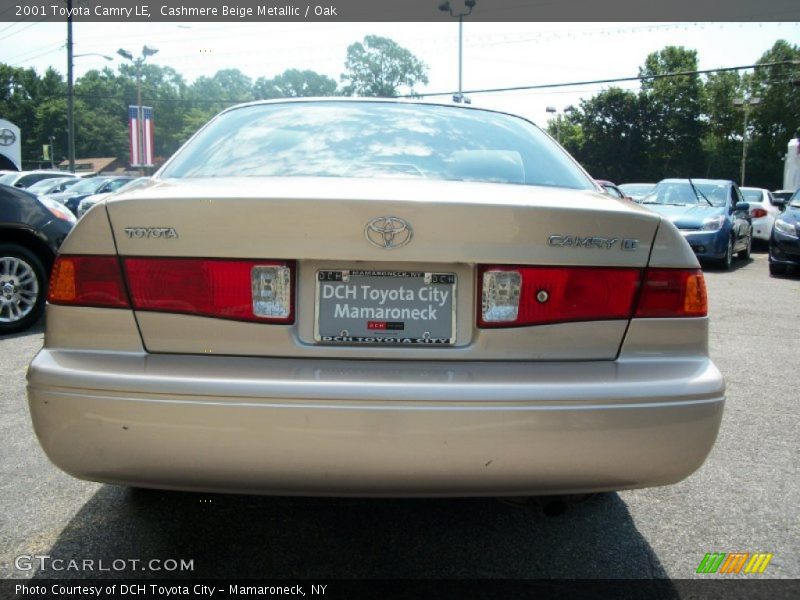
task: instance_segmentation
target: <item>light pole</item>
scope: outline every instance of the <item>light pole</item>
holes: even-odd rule
[[[439,5],[438,9],[443,12],[449,12],[450,16],[459,18],[459,42],[458,65],[458,92],[453,97],[454,102],[461,102],[469,104],[471,101],[463,95],[462,77],[463,71],[463,18],[470,15],[476,4],[476,0],[465,0],[464,5],[467,10],[464,12],[455,13],[450,4],[449,0],[447,0]]]
[[[736,106],[741,106],[743,109],[743,123],[744,121],[743,129],[742,152],[740,186],[745,186],[745,181],[746,162],[748,138],[747,131],[749,107],[757,105],[761,103],[761,99],[758,97],[744,98],[735,98],[732,103]]]
[[[145,162],[144,151],[144,135],[143,112],[141,94],[141,73],[142,67],[147,58],[156,54],[158,49],[144,45],[142,49],[142,53],[138,58],[134,58],[132,53],[122,48],[118,49],[117,54],[133,63],[135,67],[137,91],[137,144],[138,156],[134,157],[138,165],[131,166],[139,166],[141,174],[144,174],[144,166]]]
[[[67,114],[68,137],[67,146],[69,166],[69,172],[75,173],[75,141],[74,118],[74,82],[73,65],[74,59],[86,56],[100,56],[109,61],[113,60],[112,57],[96,53],[73,54],[72,17],[72,0],[67,0],[67,5],[69,10],[68,23],[67,48],[68,65],[67,74],[68,116]]]
[[[560,145],[560,118],[558,114],[558,110],[552,106],[547,106],[545,112],[555,114],[556,124],[557,141]]]

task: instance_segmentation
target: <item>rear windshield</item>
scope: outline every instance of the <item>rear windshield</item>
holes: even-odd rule
[[[220,115],[180,150],[159,175],[163,178],[214,177],[319,177],[410,178],[490,182],[595,189],[593,184],[564,151],[535,126],[521,118],[480,110],[441,106],[392,103],[330,101],[325,102],[271,104],[242,107]]]
[[[761,202],[763,199],[762,192],[759,190],[748,190],[739,188],[745,200],[749,202]]]

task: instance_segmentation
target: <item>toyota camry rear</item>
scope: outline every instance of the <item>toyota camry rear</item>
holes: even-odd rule
[[[515,116],[473,108],[389,101],[315,100],[247,104],[227,110],[208,123],[143,187],[110,198],[89,210],[63,245],[52,273],[45,345],[29,368],[29,401],[35,430],[49,458],[64,471],[84,479],[145,487],[275,494],[406,496],[524,495],[588,492],[671,484],[700,467],[715,441],[724,405],[724,382],[708,356],[706,287],[695,256],[673,225],[654,213],[603,193],[569,155],[530,122]]]

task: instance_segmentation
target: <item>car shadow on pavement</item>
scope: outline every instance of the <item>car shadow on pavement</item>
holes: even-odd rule
[[[11,339],[20,337],[27,336],[34,334],[44,333],[45,325],[45,320],[44,315],[32,325],[25,330],[9,334],[0,334],[0,339]]]
[[[547,516],[540,506],[516,506],[491,498],[469,499],[368,499],[273,497],[167,492],[105,485],[89,500],[64,529],[48,553],[52,559],[102,561],[108,569],[116,559],[193,559],[194,570],[185,573],[152,571],[140,565],[134,570],[93,572],[40,569],[34,578],[115,577],[274,578],[410,578],[506,578],[667,578],[667,574],[647,541],[640,535],[623,500],[615,493],[597,495],[557,516]]]

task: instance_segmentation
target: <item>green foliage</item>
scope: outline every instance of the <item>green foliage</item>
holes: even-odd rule
[[[348,95],[382,97],[395,97],[399,95],[402,88],[407,88],[412,95],[414,86],[418,83],[428,84],[427,66],[409,51],[390,39],[377,36],[367,35],[362,43],[358,41],[348,47],[345,65],[346,72],[341,75],[342,82],[346,83],[342,93]]]
[[[254,94],[257,99],[290,98],[299,97],[322,97],[335,95],[337,91],[337,82],[331,78],[310,70],[288,69],[281,74],[269,79],[262,77],[257,80],[254,86]]]

